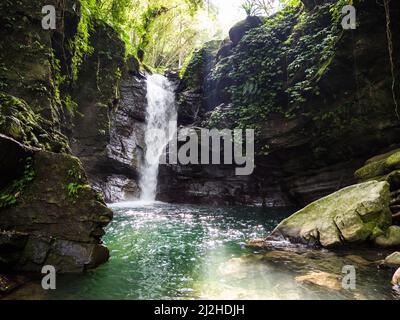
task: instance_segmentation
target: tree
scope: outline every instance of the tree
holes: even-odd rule
[[[242,5],[242,7],[245,11],[248,16],[268,16],[273,11],[275,3],[278,2],[275,0],[245,0],[245,1]]]

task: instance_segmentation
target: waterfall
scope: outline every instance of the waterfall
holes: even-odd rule
[[[141,196],[140,200],[147,201],[154,201],[156,196],[157,183],[159,163],[162,154],[168,143],[168,134],[170,122],[175,124],[176,129],[177,114],[175,104],[175,96],[173,84],[165,77],[161,75],[155,74],[147,76],[147,104],[146,117],[145,144],[146,148],[144,161],[140,169],[140,177],[139,186],[141,190]]]

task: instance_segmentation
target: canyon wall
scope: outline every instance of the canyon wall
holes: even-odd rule
[[[146,94],[143,76],[139,71],[139,63],[132,57],[126,58],[125,46],[114,29],[102,22],[84,15],[78,1],[60,1],[23,0],[19,1],[2,1],[0,5],[1,40],[0,61],[0,144],[2,151],[0,158],[0,272],[15,270],[40,272],[42,265],[49,264],[55,266],[58,272],[81,272],[107,261],[109,254],[101,239],[113,215],[111,210],[106,207],[105,201],[115,201],[137,195],[137,167],[142,155],[145,99]],[[43,30],[41,23],[43,16],[41,10],[44,5],[55,5],[57,21],[55,30]]]
[[[289,9],[275,15],[265,21],[256,17],[250,17],[234,26],[230,32],[230,38],[220,42],[210,42],[196,52],[183,75],[177,94],[179,122],[182,127],[232,128],[254,128],[256,135],[255,172],[250,176],[235,176],[233,166],[184,166],[170,165],[162,166],[160,173],[159,198],[165,201],[224,204],[253,204],[273,206],[301,206],[356,182],[353,173],[370,156],[393,148],[400,143],[400,122],[395,110],[393,91],[399,98],[400,5],[391,1],[388,17],[383,7],[372,1],[353,1],[357,11],[357,29],[344,31],[341,26],[341,8],[345,3],[341,1],[307,2],[305,8]],[[396,85],[392,91],[392,77],[386,27],[389,17],[393,48],[392,56]]]

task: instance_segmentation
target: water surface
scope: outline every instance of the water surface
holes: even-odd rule
[[[279,210],[243,207],[227,208],[215,208],[157,203],[142,203],[117,204],[112,206],[115,216],[107,231],[104,241],[112,253],[109,262],[95,270],[79,276],[59,276],[57,286],[57,290],[51,293],[50,298],[63,299],[260,299],[391,299],[396,298],[390,287],[391,271],[383,270],[379,271],[373,261],[384,257],[384,253],[366,250],[351,252],[334,253],[327,251],[294,248],[287,251],[262,251],[244,246],[247,240],[264,237],[285,217],[291,214],[293,210]],[[298,277],[317,272],[324,272],[341,278],[342,267],[348,264],[355,265],[357,272],[357,290],[347,290],[300,282]]]

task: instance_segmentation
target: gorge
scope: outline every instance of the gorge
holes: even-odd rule
[[[189,55],[184,67],[180,57],[153,54],[161,42],[141,36],[137,51],[132,51],[121,35],[121,28],[85,7],[90,1],[45,1],[57,8],[57,30],[43,30],[40,25],[42,0],[19,0],[18,8],[9,0],[1,2],[0,108],[0,296],[13,299],[400,299],[390,282],[399,262],[387,263],[388,257],[399,249],[400,123],[396,115],[393,98],[399,96],[400,5],[392,0],[388,11],[374,0],[356,0],[358,25],[354,31],[340,29],[340,8],[350,1],[303,1],[268,17],[249,16],[232,27],[227,39],[206,41]],[[249,175],[237,175],[235,163],[206,164],[158,163],[168,150],[170,123],[176,123],[177,134],[204,129],[254,129],[254,171]],[[54,292],[43,291],[37,278],[43,265],[54,265],[58,271],[57,288]],[[357,272],[357,290],[345,290],[341,287],[342,267],[353,265]],[[152,68],[161,60],[175,60],[180,70]],[[169,10],[157,8],[144,16],[143,30],[149,17],[160,18]],[[173,37],[173,51],[186,46]],[[390,43],[387,32],[388,24],[392,30]]]

